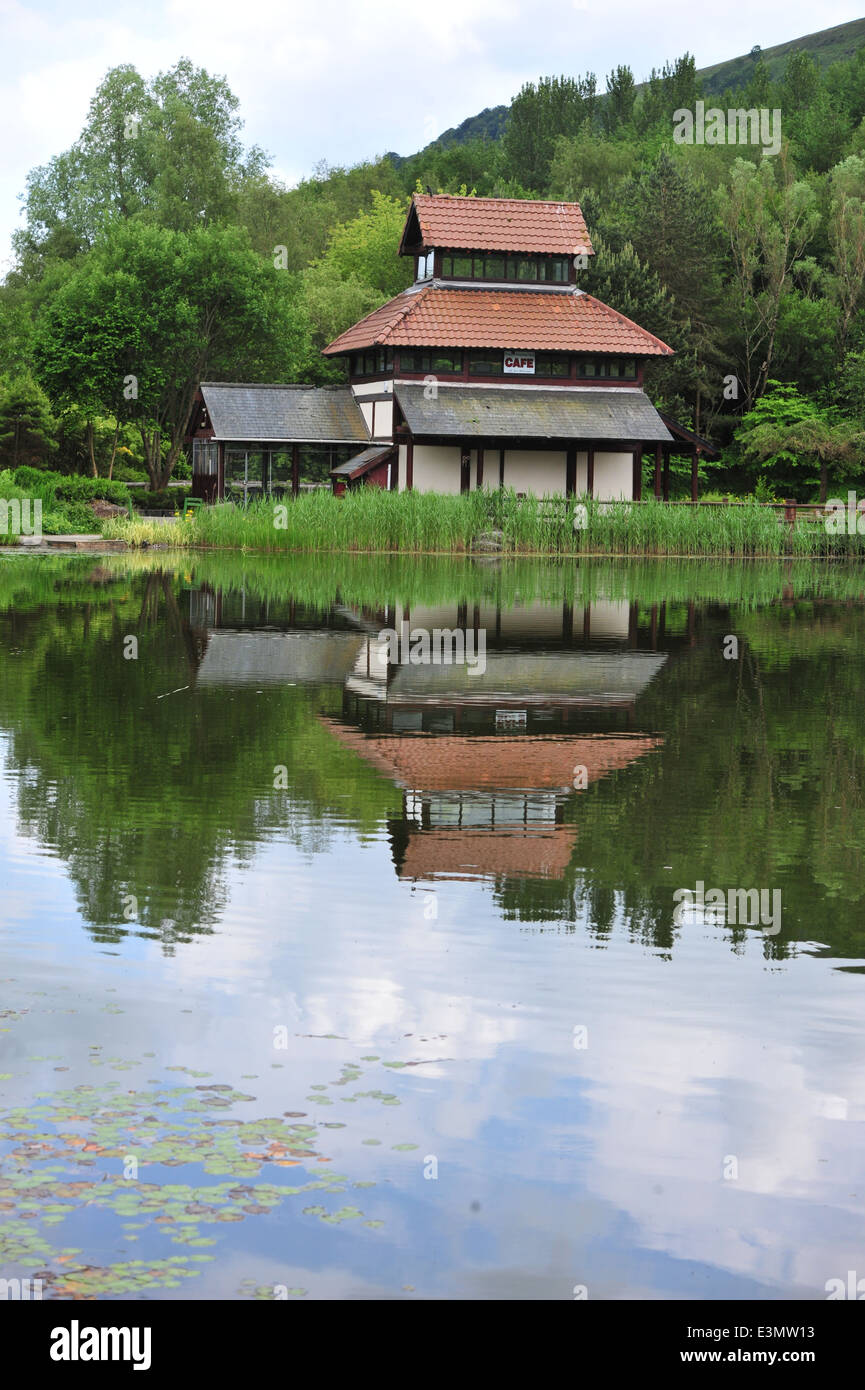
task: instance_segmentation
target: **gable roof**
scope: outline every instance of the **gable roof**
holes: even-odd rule
[[[402,293],[345,331],[324,349],[326,356],[374,346],[458,347],[618,353],[645,356],[669,356],[674,352],[665,342],[587,293],[536,290],[455,288],[431,283]]]
[[[603,440],[657,442],[669,442],[672,437],[643,390],[633,387],[612,388],[530,389],[515,387],[478,387],[440,383],[433,400],[422,382],[397,383],[393,392],[413,439],[448,437],[488,439],[503,438],[573,441]]]
[[[448,195],[413,194],[398,254],[408,254],[418,246],[479,251],[505,251],[561,255],[594,254],[579,203]]]
[[[392,444],[368,448],[330,470],[330,476],[338,478],[343,477],[349,480],[353,480],[364,475],[373,468],[391,457],[395,452],[395,448]]]
[[[247,384],[202,382],[200,389],[217,440],[243,442],[326,443],[367,443],[370,437],[361,411],[349,387],[266,384]]]

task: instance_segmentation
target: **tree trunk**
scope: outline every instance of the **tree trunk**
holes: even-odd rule
[[[109,465],[108,476],[109,481],[113,479],[113,469],[115,461],[118,443],[119,433],[119,420],[115,426]]]
[[[87,424],[87,440],[89,453],[91,464],[92,475],[94,478],[98,477],[98,471],[96,462],[95,451],[94,426],[91,419]]]

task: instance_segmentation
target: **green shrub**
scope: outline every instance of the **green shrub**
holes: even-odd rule
[[[175,489],[156,491],[148,491],[135,489],[132,494],[133,505],[139,510],[173,513],[175,509],[179,509],[185,500],[185,493],[179,489]]]
[[[41,496],[44,502],[54,499],[69,502],[85,502],[98,499],[108,501],[118,505],[126,505],[129,497],[129,490],[123,481],[62,474],[21,465],[14,473],[15,484],[34,496]]]

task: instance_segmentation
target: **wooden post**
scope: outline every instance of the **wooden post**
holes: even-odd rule
[[[413,487],[413,439],[410,437],[407,443],[406,462],[406,473],[405,490],[410,491]]]
[[[663,447],[663,501],[669,503],[670,499],[670,455],[668,447]]]
[[[594,447],[590,446],[587,451],[587,493],[589,497],[594,497],[594,468],[595,454]]]
[[[654,495],[656,500],[660,500],[661,496],[661,478],[662,456],[662,446],[658,442],[655,449],[654,478]]]
[[[296,499],[299,493],[299,445],[295,442],[292,446],[292,496]]]
[[[477,489],[481,489],[483,485],[484,467],[484,449],[480,446],[477,451],[476,482]]]
[[[633,486],[632,488],[633,500],[641,501],[642,495],[642,448],[639,446],[633,450]]]
[[[505,469],[505,449],[500,447],[499,454],[499,488],[504,489]]]
[[[225,445],[223,441],[217,444],[217,496],[219,500],[223,500],[225,493]]]
[[[691,499],[695,504],[698,500],[698,471],[700,450],[699,446],[695,446],[692,451],[691,468]]]
[[[576,450],[573,446],[567,449],[566,458],[566,496],[573,496],[576,491]]]
[[[471,481],[471,451],[469,447],[461,446],[460,469],[460,493],[466,493],[470,491]]]

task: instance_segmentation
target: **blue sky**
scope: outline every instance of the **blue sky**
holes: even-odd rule
[[[738,55],[757,43],[765,47],[858,17],[856,4],[823,3],[818,10],[804,0],[753,0],[749,6],[695,6],[692,0],[605,0],[533,0],[443,0],[411,6],[400,0],[301,0],[155,0],[146,7],[101,0],[0,0],[0,36],[4,58],[0,89],[5,128],[0,154],[0,264],[6,261],[10,234],[20,220],[18,197],[29,169],[69,146],[81,129],[93,91],[109,66],[131,62],[147,77],[184,56],[227,78],[240,99],[248,139],[270,151],[276,172],[289,183],[311,172],[318,161],[349,164],[391,149],[407,154],[483,107],[507,102],[525,81],[553,72],[605,74],[620,61],[630,64],[638,78],[687,49],[695,54],[700,67]]]

